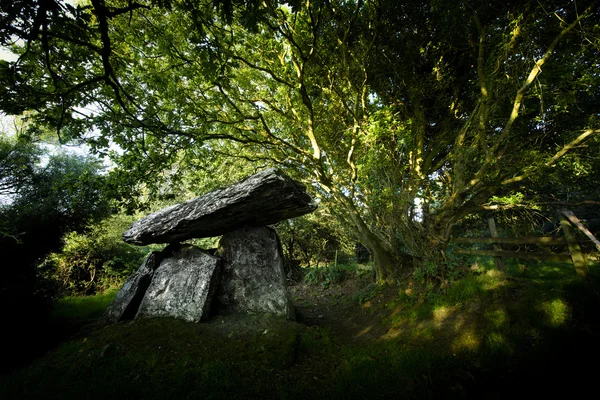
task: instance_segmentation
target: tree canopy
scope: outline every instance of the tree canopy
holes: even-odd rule
[[[598,184],[600,49],[600,10],[596,1],[466,2],[370,0],[266,1],[84,1],[75,6],[57,1],[16,1],[2,9],[0,44],[9,45],[20,57],[15,63],[0,62],[1,109],[9,114],[32,110],[34,123],[54,129],[62,140],[84,139],[98,154],[112,157],[119,166],[114,175],[127,187],[143,181],[150,188],[178,182],[187,172],[207,167],[211,160],[236,158],[262,166],[276,165],[307,183],[333,215],[373,253],[380,281],[389,278],[400,267],[440,259],[453,226],[467,215],[503,206],[503,198],[519,193],[527,195],[523,205],[544,202],[566,203],[573,200],[562,195],[574,183]],[[578,199],[597,200],[597,194],[577,188]]]

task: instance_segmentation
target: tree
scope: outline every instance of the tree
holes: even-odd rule
[[[388,105],[385,129],[396,129],[403,149],[387,161],[404,167],[394,169],[395,174],[387,172],[393,188],[401,188],[402,206],[392,212],[402,219],[395,225],[403,229],[403,237],[420,238],[426,245],[415,243],[414,249],[443,248],[454,224],[467,215],[488,209],[487,203],[496,196],[522,191],[546,175],[572,150],[587,142],[591,156],[598,148],[598,126],[592,105],[598,97],[597,76],[589,67],[598,61],[597,25],[592,22],[599,16],[596,3],[569,5],[507,3],[500,8],[483,2],[471,2],[448,12],[440,2],[421,8],[411,9],[400,3],[390,4],[392,9],[385,13],[385,24],[393,31],[400,30],[408,17],[413,24],[394,39],[399,43],[389,44],[399,51],[388,53],[375,82],[386,82],[377,89]],[[421,209],[415,207],[415,198],[423,199]],[[565,103],[566,98],[577,104],[577,109]],[[449,23],[448,18],[460,21],[460,25]]]
[[[20,187],[30,184],[36,162],[40,154],[39,149],[29,145],[25,140],[12,140],[3,134],[0,137],[0,196],[4,197],[12,195],[16,193]]]
[[[89,6],[56,13],[57,17],[21,48],[21,61],[3,70],[9,93],[25,97],[18,104],[45,106],[45,122],[72,135],[84,125],[101,133],[89,141],[98,152],[105,152],[111,140],[125,150],[117,159],[131,179],[141,179],[152,185],[167,169],[169,180],[187,168],[196,168],[209,154],[279,165],[308,185],[373,253],[380,282],[389,278],[399,266],[440,259],[453,225],[468,214],[485,210],[494,196],[509,194],[538,179],[580,145],[597,146],[597,75],[592,72],[598,61],[598,8],[595,3],[508,2],[496,6],[480,0],[451,7],[440,1],[409,2],[380,0],[295,2],[290,6],[274,1],[240,3],[228,2],[225,15],[215,12],[212,2],[125,3],[94,0]],[[81,41],[55,32],[71,25],[81,30]],[[77,107],[93,107],[79,119],[72,116],[82,112]],[[577,99],[578,110],[564,99]],[[15,107],[10,101],[3,108]]]
[[[109,215],[113,210],[110,198],[105,195],[105,177],[99,174],[101,166],[97,160],[63,154],[49,155],[37,146],[23,141],[24,139],[11,140],[5,139],[4,147],[13,147],[7,151],[8,157],[0,160],[8,171],[17,171],[21,174],[20,185],[12,191],[0,208],[0,224],[3,234],[0,238],[0,250],[12,263],[4,265],[2,273],[1,291],[4,300],[12,304],[33,295],[37,287],[35,266],[50,252],[60,249],[62,236],[71,231],[83,231],[90,222],[96,221]],[[29,155],[27,166],[21,164],[22,158],[12,156],[18,151]],[[48,157],[46,165],[40,166],[41,155]],[[27,167],[28,175],[22,174],[21,167]],[[3,181],[13,181],[14,177],[8,176]]]

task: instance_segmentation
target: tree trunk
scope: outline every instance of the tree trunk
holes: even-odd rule
[[[375,264],[376,277],[377,283],[384,283],[392,281],[396,264],[394,257],[389,251],[382,246],[379,239],[375,238],[372,242],[366,245],[372,250]]]
[[[384,283],[393,281],[394,272],[401,266],[399,262],[391,251],[387,249],[380,239],[371,231],[362,218],[353,201],[339,192],[337,197],[341,201],[358,233],[361,243],[367,247],[372,253],[375,263],[376,279],[378,283]]]

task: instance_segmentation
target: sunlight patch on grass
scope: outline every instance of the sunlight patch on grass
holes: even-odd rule
[[[433,313],[434,321],[439,322],[443,322],[449,315],[451,311],[449,307],[441,306],[442,307],[438,307],[434,308]]]
[[[118,292],[118,289],[110,289],[104,293],[92,296],[80,296],[66,297],[60,300],[56,303],[52,312],[52,316],[56,318],[68,319],[87,320],[100,318],[111,303]]]
[[[473,299],[478,298],[481,292],[481,286],[476,276],[468,276],[461,280],[450,286],[446,294],[435,300],[437,303],[458,304],[470,301]]]
[[[443,306],[439,306],[434,308],[433,313],[433,321],[436,326],[441,328],[446,320],[456,311],[456,309],[452,307]]]
[[[565,323],[569,319],[570,315],[569,308],[567,304],[561,299],[553,299],[553,300],[544,302],[540,305],[541,310],[545,315],[545,320],[550,326],[555,327],[559,327]]]
[[[481,339],[477,333],[476,329],[471,327],[472,328],[465,328],[455,340],[452,344],[452,349],[454,352],[463,351],[477,351],[481,345]]]
[[[356,336],[358,337],[366,334],[372,330],[373,326],[371,325],[360,331]]]
[[[381,339],[386,340],[393,340],[397,338],[402,335],[403,331],[404,330],[398,327],[393,327],[388,330],[388,332],[384,334],[381,338]]]
[[[505,275],[502,271],[494,270],[488,270],[485,275],[481,276],[479,280],[482,284],[482,288],[487,291],[495,290],[507,284],[507,281]]]
[[[430,326],[419,325],[418,327],[413,329],[411,332],[411,336],[413,340],[423,339],[430,340],[428,341],[434,340],[436,335],[434,334],[438,331],[437,330]]]

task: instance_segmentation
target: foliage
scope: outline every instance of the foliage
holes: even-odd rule
[[[74,7],[53,1],[17,2],[2,15],[10,31],[0,37],[2,44],[21,38],[12,48],[20,57],[17,63],[1,63],[2,110],[13,113],[34,109],[37,123],[60,132],[63,138],[84,138],[98,154],[110,156],[119,164],[112,177],[131,192],[141,180],[151,193],[159,193],[161,184],[176,186],[180,175],[219,160],[238,158],[260,166],[277,165],[308,185],[328,211],[372,252],[379,281],[386,281],[402,268],[442,266],[442,255],[454,225],[470,215],[518,203],[494,204],[501,198],[537,203],[548,201],[570,202],[573,191],[578,199],[595,195],[593,191],[576,187],[582,183],[598,183],[598,88],[599,8],[596,2],[505,2],[499,5],[480,0],[451,7],[440,1],[323,1],[315,2],[243,1],[147,1],[133,2],[95,0]],[[123,152],[112,151],[116,144]]]
[[[52,154],[50,148],[32,142],[26,137],[7,138],[3,136],[1,140],[2,156],[1,163],[5,175],[0,178],[6,189],[0,209],[0,251],[8,262],[3,263],[0,280],[0,300],[6,307],[5,319],[12,327],[6,336],[11,343],[30,337],[29,332],[43,330],[52,299],[57,294],[55,285],[37,274],[36,266],[49,252],[59,250],[63,236],[72,231],[82,231],[92,222],[106,217],[113,209],[111,200],[107,193],[105,176],[101,174],[102,167],[98,160],[62,153]],[[32,344],[22,355],[38,351],[38,344]],[[7,360],[13,359],[7,354]],[[48,332],[48,337],[54,336]]]
[[[308,266],[314,265],[318,267],[322,263],[326,264],[335,261],[336,253],[341,261],[345,254],[351,253],[351,243],[353,243],[353,238],[337,227],[332,219],[325,216],[318,210],[313,214],[289,220],[283,221],[276,225],[276,229],[281,241],[283,249],[287,259],[299,265]]]
[[[371,300],[377,296],[381,291],[381,286],[376,284],[370,284],[365,287],[357,292],[353,295],[353,299],[360,304],[363,304]]]
[[[84,233],[71,232],[63,237],[64,244],[61,251],[49,254],[43,263],[38,267],[38,271],[47,279],[54,281],[58,287],[61,294],[76,295],[100,293],[110,288],[120,287],[126,278],[133,272],[137,270],[150,250],[149,246],[141,247],[127,244],[122,241],[122,233],[134,222],[134,217],[128,217],[121,214],[117,214],[99,223],[91,225]]]
[[[319,283],[324,289],[333,284],[342,282],[345,278],[349,271],[353,271],[353,266],[340,265],[332,264],[321,267],[322,268],[316,267],[310,268],[308,272],[305,273],[304,279],[307,284],[315,284]]]
[[[20,187],[31,185],[31,181],[34,175],[35,166],[41,154],[41,150],[23,138],[14,138],[8,137],[4,132],[0,132],[0,196],[6,201],[8,196],[13,195],[18,192]]]
[[[459,279],[462,271],[466,270],[471,263],[468,257],[455,253],[451,247],[436,263],[431,258],[424,261],[421,266],[415,268],[413,275],[414,279],[422,284],[427,283],[432,284],[434,281],[442,287],[446,287]]]
[[[51,314],[51,318],[73,321],[71,322],[91,321],[99,319],[103,316],[107,308],[112,302],[119,290],[114,288],[101,293],[89,296],[69,296],[59,299],[54,305]]]
[[[325,289],[334,284],[340,283],[347,279],[355,279],[360,278],[366,275],[371,275],[373,271],[373,265],[359,265],[354,262],[349,263],[330,263],[320,267],[319,266],[305,267],[304,270],[304,279],[305,283],[314,285],[319,284]],[[362,296],[359,292],[358,297]],[[376,283],[374,286],[378,286]]]
[[[0,220],[5,231],[10,233],[0,243],[0,249],[7,254],[11,254],[13,259],[20,259],[24,265],[31,265],[59,246],[62,236],[68,232],[84,230],[87,225],[109,215],[113,210],[110,198],[106,196],[106,181],[104,176],[100,174],[101,166],[97,160],[64,153],[64,154],[49,155],[46,164],[39,164],[39,157],[31,170],[27,183],[20,185],[18,189],[0,209]],[[41,147],[30,145],[34,148],[41,154]]]

